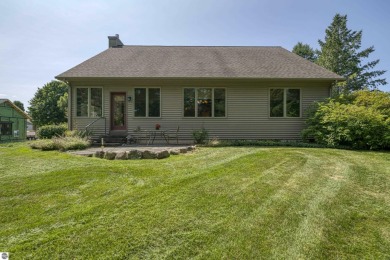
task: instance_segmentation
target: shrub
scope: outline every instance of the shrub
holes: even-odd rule
[[[203,128],[199,130],[194,130],[192,133],[192,135],[196,144],[204,144],[205,142],[208,138],[208,131],[205,129]]]
[[[58,150],[64,151],[71,150],[80,150],[85,149],[90,146],[90,142],[85,138],[77,137],[64,137],[60,138],[53,138],[53,141]]]
[[[41,140],[36,140],[30,143],[30,147],[33,149],[39,149],[45,151],[54,150],[58,149],[57,148],[54,143],[52,139],[39,139]]]
[[[34,149],[40,149],[44,151],[55,150],[65,151],[70,150],[80,150],[85,149],[90,146],[90,140],[89,142],[86,138],[74,137],[54,137],[56,138],[48,139],[42,139],[34,141],[30,143],[30,147]]]
[[[67,130],[67,126],[66,124],[62,124],[60,125],[46,125],[39,128],[37,132],[37,137],[41,139],[50,139],[54,137],[59,137],[64,135]]]
[[[75,137],[86,138],[90,138],[92,135],[93,134],[91,130],[66,130],[64,136],[67,137]]]
[[[302,132],[304,139],[313,138],[318,143],[334,147],[342,145],[347,145],[357,149],[388,149],[390,146],[390,120],[389,116],[390,94],[377,91],[370,92],[368,91],[359,91],[347,97],[341,97],[335,100],[331,99],[325,102],[318,103],[315,108],[310,111],[307,123],[308,127]]]

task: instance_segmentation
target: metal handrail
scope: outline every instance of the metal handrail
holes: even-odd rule
[[[107,129],[106,124],[106,118],[104,117],[100,117],[98,118],[97,118],[86,126],[85,129],[87,131],[89,130],[87,129],[96,123],[96,122],[102,119],[104,119],[105,124],[104,131],[105,136],[106,134]]]

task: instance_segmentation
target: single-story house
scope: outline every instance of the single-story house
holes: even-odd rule
[[[191,142],[193,130],[207,129],[210,138],[229,139],[281,139],[285,140],[300,139],[300,132],[304,128],[305,112],[313,102],[322,100],[330,96],[331,86],[344,78],[280,47],[218,46],[138,46],[124,45],[117,35],[109,37],[109,48],[95,56],[55,77],[70,84],[69,97],[69,129],[89,129],[96,135],[129,135],[136,129],[153,129],[156,124],[160,124],[162,129],[175,129],[180,126],[179,139],[183,142]]]
[[[0,99],[0,142],[7,141],[15,141],[26,140],[27,136],[26,137],[27,131],[27,120],[31,120],[31,117],[18,107],[14,103],[7,99]]]

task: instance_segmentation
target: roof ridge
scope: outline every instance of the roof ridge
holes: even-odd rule
[[[221,45],[123,45],[123,47],[203,47],[212,48],[217,47],[215,48],[222,47],[235,47],[246,48],[244,47],[253,48],[253,47],[260,48],[280,48],[285,49],[281,46],[262,46],[246,45],[248,46],[242,45],[225,45],[227,46]]]

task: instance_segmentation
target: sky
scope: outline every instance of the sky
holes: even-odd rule
[[[355,31],[363,30],[362,48],[374,46],[375,50],[367,61],[381,59],[375,69],[389,71],[383,76],[390,82],[390,53],[389,49],[390,35],[390,0],[329,0],[325,1],[315,0],[0,0],[0,98],[6,98],[12,101],[19,100],[27,108],[36,91],[61,73],[92,57],[108,48],[107,36],[118,34],[125,45],[180,45],[203,46],[281,46],[291,51],[296,42],[308,43],[312,48],[319,48],[317,40],[324,39],[326,29],[336,13],[348,16],[348,28]],[[385,91],[390,91],[390,84],[379,88]]]

